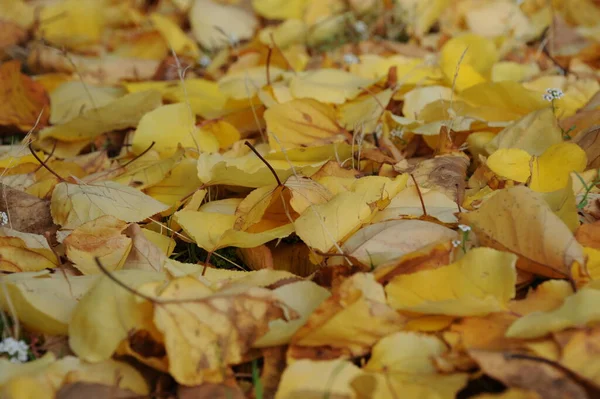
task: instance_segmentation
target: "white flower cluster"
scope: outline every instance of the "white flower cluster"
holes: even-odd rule
[[[21,340],[17,340],[11,337],[8,337],[1,341],[0,342],[0,353],[4,353],[10,355],[10,361],[14,363],[25,363],[28,359],[28,352],[29,348],[26,342]]]
[[[456,248],[462,244],[462,241],[461,240],[455,239],[456,240],[452,240],[452,244],[454,248]]]
[[[471,231],[471,227],[467,225],[461,224],[459,224],[458,226],[458,230],[459,229],[464,232],[467,232]]]
[[[9,221],[7,213],[3,211],[0,211],[0,225],[7,225]]]
[[[564,94],[561,89],[553,88],[548,88],[543,96],[543,98],[547,101],[552,101],[556,99],[560,99]]]
[[[359,62],[359,58],[354,54],[350,53],[346,53],[345,55],[344,53],[343,59],[346,64],[358,64]]]
[[[202,55],[198,61],[198,63],[201,67],[205,68],[208,67],[211,63],[212,62],[211,58],[206,55]]]

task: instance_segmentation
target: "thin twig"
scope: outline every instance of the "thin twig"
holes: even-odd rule
[[[245,145],[249,147],[255,154],[269,169],[275,178],[278,184],[278,186],[282,186],[283,185],[279,177],[272,166],[269,163],[256,149],[254,146],[247,141],[245,141]]]
[[[421,193],[419,186],[413,174],[410,174],[411,177],[415,185],[416,190],[418,194],[422,207],[424,216],[428,216],[425,205],[424,200]]]
[[[34,157],[40,164],[43,167],[56,177],[62,182],[66,182],[66,180],[59,175],[57,173],[47,166],[45,162],[37,155],[33,149],[32,144],[29,144],[28,147],[30,151]]]

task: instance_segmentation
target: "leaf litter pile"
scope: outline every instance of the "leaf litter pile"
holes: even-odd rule
[[[596,0],[431,0],[128,0],[0,0],[0,171],[0,397],[5,398],[345,398],[509,399],[600,398],[600,2]]]

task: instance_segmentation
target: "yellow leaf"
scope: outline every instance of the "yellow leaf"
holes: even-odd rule
[[[226,97],[219,89],[219,85],[215,82],[199,78],[184,79],[184,82],[179,81],[152,81],[125,83],[126,89],[131,93],[148,90],[155,90],[160,92],[165,100],[175,103],[184,103],[189,105],[195,114],[207,119],[215,118],[221,115],[226,102]]]
[[[440,314],[460,316],[468,316],[483,315],[494,312],[505,310],[509,300],[515,295],[516,272],[515,267],[517,257],[511,253],[497,251],[490,248],[474,248],[458,261],[450,265],[434,270],[423,271],[412,274],[396,276],[386,287],[386,291],[390,305],[396,309],[428,314]]]
[[[0,271],[17,272],[37,271],[49,268],[55,268],[61,264],[56,254],[51,248],[46,237],[38,234],[25,233],[14,230],[7,227],[0,227]]]
[[[63,182],[58,184],[54,189],[51,202],[51,211],[54,222],[60,225],[65,229],[73,229],[100,216],[109,215],[126,222],[138,222],[163,211],[169,207],[159,202],[137,190],[117,183],[108,181],[94,184],[74,184]]]
[[[246,198],[241,201],[236,210],[235,214],[237,218],[234,226],[237,230],[241,230],[256,233],[291,223],[305,210],[313,205],[325,203],[334,196],[324,187],[310,178],[291,176],[281,185],[259,187],[250,193]]]
[[[440,83],[443,79],[442,73],[439,67],[429,65],[424,59],[420,58],[407,57],[402,55],[395,55],[386,58],[375,54],[363,54],[359,57],[360,63],[350,65],[349,71],[354,74],[369,79],[379,79],[386,76],[390,68],[395,68],[397,75],[399,84],[409,86],[420,84],[424,85]]]
[[[119,88],[109,87],[104,87],[87,84],[80,81],[68,81],[63,83],[50,93],[51,106],[50,121],[53,125],[66,123],[79,116],[83,112],[98,108],[103,107],[123,96],[123,90]]]
[[[338,112],[338,116],[341,123],[347,130],[353,130],[362,134],[368,132],[375,131],[377,123],[391,100],[393,92],[390,88],[376,94],[368,93],[346,103],[339,107]]]
[[[159,298],[163,300],[180,300],[176,303],[156,303],[154,307],[154,321],[158,329],[164,334],[166,351],[169,359],[169,371],[177,382],[188,385],[197,385],[203,382],[222,382],[226,377],[224,370],[228,365],[240,363],[252,344],[268,331],[268,323],[283,316],[281,304],[269,290],[253,287],[240,292],[218,292],[213,295],[211,290],[194,278],[184,277],[170,282],[161,292]]]
[[[569,228],[552,211],[540,195],[523,186],[518,186],[508,189],[501,190],[482,204],[480,208],[476,211],[460,215],[460,222],[471,226],[479,239],[489,246],[510,251],[519,255],[520,259],[517,265],[520,269],[547,276],[569,276],[571,268],[576,261],[581,267],[584,263],[583,248],[575,239]]]
[[[566,298],[561,306],[556,309],[545,312],[535,312],[520,318],[513,323],[507,331],[506,336],[512,338],[522,338],[527,339],[543,337],[549,333],[561,331],[568,328],[575,327],[583,327],[589,323],[600,321],[600,311],[594,304],[600,300],[600,290],[593,286],[587,285],[574,294]]]
[[[410,30],[418,37],[425,35],[440,17],[441,15],[451,2],[448,0],[436,0],[425,3],[417,0],[400,0],[398,3],[402,10],[403,22],[410,26]]]
[[[266,66],[256,66],[258,67],[249,68],[242,71],[238,71],[230,72],[218,81],[218,87],[222,94],[229,98],[236,100],[251,100],[267,83]],[[285,72],[279,68],[270,67],[270,76],[273,82],[276,80]]]
[[[274,399],[309,398],[320,398],[324,397],[339,398],[352,398],[356,397],[350,383],[354,378],[362,374],[361,370],[351,362],[347,360],[336,359],[336,360],[317,361],[309,360],[298,360],[288,366],[283,372],[279,386]]]
[[[531,175],[531,169],[530,164],[533,160],[530,154],[523,150],[515,148],[503,148],[494,152],[487,160],[486,165],[496,174],[506,179],[508,179],[523,183],[528,181]]]
[[[500,2],[483,2],[471,4],[465,15],[467,28],[471,32],[491,39],[503,36],[511,36],[517,39],[525,41],[533,39],[534,32],[529,19],[521,10],[519,4],[506,1]]]
[[[293,358],[294,348],[321,347],[331,347],[339,349],[352,356],[360,356],[368,353],[372,345],[382,337],[402,329],[405,319],[386,304],[385,294],[382,286],[376,282],[372,274],[357,273],[343,281],[327,300],[323,301],[320,305],[309,317],[305,325],[296,332],[292,339],[292,344],[288,356]]]
[[[502,61],[494,64],[491,73],[491,77],[493,82],[506,81],[510,81],[521,82],[532,78],[540,73],[540,69],[537,63],[532,63],[522,64],[517,62],[507,61]]]
[[[127,363],[110,359],[99,363],[91,364],[83,362],[72,356],[66,356],[58,360],[51,354],[47,354],[42,358],[26,364],[12,363],[5,359],[0,359],[0,370],[3,376],[7,376],[4,381],[0,380],[1,391],[2,397],[13,398],[55,398],[62,386],[79,382],[84,383],[94,383],[111,386],[116,388],[129,390],[139,395],[148,395],[150,391],[148,385],[140,373],[132,366]],[[115,382],[115,375],[120,376]]]
[[[172,51],[180,55],[185,55],[196,58],[200,56],[200,51],[196,43],[185,34],[177,24],[168,18],[158,13],[152,13],[149,18],[153,25],[160,33]]]
[[[281,24],[271,27],[266,27],[259,32],[257,36],[262,43],[268,46],[272,46],[271,34],[276,44],[281,48],[284,49],[294,44],[306,42],[307,28],[303,21],[296,17],[293,19],[287,19]],[[306,0],[283,0],[286,3],[287,7],[293,6],[294,1],[297,3],[304,2]],[[279,7],[279,9],[273,8],[272,11],[279,12],[283,7]],[[255,4],[260,1],[265,2],[265,0],[253,0]],[[271,2],[276,1],[282,2],[282,0],[266,0]]]
[[[255,11],[255,12],[268,19],[298,19],[302,18],[308,0],[252,0],[252,5]]]
[[[133,162],[129,160],[125,160],[124,165],[119,170],[124,172],[117,177],[110,180],[114,182],[142,190],[146,189],[162,182],[169,173],[184,157],[184,152],[183,148],[179,148],[171,157],[161,160],[156,152],[152,151],[148,152]]]
[[[120,130],[131,127],[136,126],[146,113],[154,109],[160,105],[161,101],[159,92],[154,91],[147,91],[126,95],[97,108],[86,110],[80,115],[63,124],[58,125],[46,128],[40,131],[40,138],[45,139],[52,138],[72,143],[90,140],[104,133],[115,130]]]
[[[372,221],[373,223],[392,219],[406,217],[421,217],[423,214],[423,207],[416,188],[414,185],[406,188],[393,197],[389,205],[375,215]],[[420,189],[427,215],[434,217],[444,223],[453,223],[457,221],[455,214],[458,210],[456,202],[452,200],[446,195],[436,190],[427,190],[422,187]]]
[[[530,180],[531,189],[538,192],[548,192],[560,190],[566,187],[570,180],[570,172],[581,172],[585,169],[587,162],[586,154],[577,144],[563,142],[550,146],[540,157],[532,157],[526,151],[515,148],[502,148],[494,152],[487,160],[487,165],[493,172],[502,177],[519,182],[526,182]]]
[[[39,18],[40,22],[39,33],[44,39],[58,46],[65,46],[69,48],[75,48],[99,42],[106,23],[104,9],[108,5],[106,1],[85,0],[81,1],[75,0],[68,0],[63,2],[51,3],[41,8]]]
[[[533,112],[524,116],[507,127],[492,139],[485,147],[488,153],[493,154],[497,149],[508,148],[521,149],[532,155],[540,156],[551,146],[563,142],[562,132],[553,113],[551,108],[544,108]]]
[[[132,147],[132,151],[137,154],[143,152],[155,141],[154,149],[164,158],[169,157],[176,153],[179,145],[185,148],[196,148],[204,152],[215,152],[219,150],[219,145],[218,141],[211,132],[196,127],[188,106],[184,103],[177,103],[175,104],[164,105],[147,113],[140,119],[139,124],[133,138]]]
[[[24,28],[28,28],[35,22],[35,10],[34,6],[21,0],[5,0],[0,2],[0,15],[2,15],[4,19],[12,21]]]
[[[469,374],[459,373],[444,375],[438,372],[434,363],[435,359],[443,356],[448,350],[446,344],[437,337],[410,332],[398,332],[382,338],[374,347],[371,357],[364,368],[365,373],[354,378],[352,386],[361,397],[393,398],[397,397],[435,399],[452,399],[467,383]]]
[[[201,183],[197,176],[197,160],[190,158],[184,158],[158,183],[146,189],[145,193],[159,202],[172,206],[177,204],[181,200],[199,187]]]
[[[269,322],[269,331],[254,343],[253,347],[268,347],[288,344],[291,338],[307,321],[312,313],[331,295],[328,290],[310,281],[302,281],[284,285],[273,290],[274,295],[283,303],[297,313],[299,317],[291,321],[291,317],[287,317],[289,321],[285,321],[280,319]]]
[[[559,190],[565,187],[570,181],[570,172],[583,172],[587,164],[587,156],[583,149],[576,144],[565,142],[566,143],[555,144],[551,146],[538,158],[533,161],[532,170],[531,189],[540,192],[549,192]]]
[[[246,155],[229,157],[219,154],[200,154],[198,161],[198,176],[201,182],[207,185],[223,184],[246,187],[260,187],[274,183],[274,177],[268,167],[253,153],[249,151]],[[291,163],[284,159],[269,159],[269,162],[277,174],[280,180],[285,180],[295,173],[304,176],[309,177],[319,169],[324,164],[326,160],[320,161],[292,161]],[[259,152],[263,152],[262,147],[258,147]]]
[[[236,207],[240,201],[234,199],[234,201],[227,200],[213,201],[200,207],[199,211],[184,210],[174,213],[174,221],[178,223],[191,238],[194,239],[198,246],[210,252],[223,247],[234,246],[245,248],[252,248],[277,238],[281,238],[287,236],[293,232],[293,225],[287,224],[268,230],[256,233],[241,231],[233,229],[237,218],[234,212]],[[227,205],[233,203],[234,207],[224,210],[219,210],[214,208],[222,204]],[[206,226],[212,226],[207,229]]]
[[[127,229],[128,224],[112,216],[106,215],[85,223],[77,227],[64,241],[65,251],[66,255],[74,264],[74,266],[84,274],[97,274],[101,273],[96,263],[96,258],[99,259],[106,268],[111,271],[118,270],[123,266],[132,246],[132,239],[123,234],[123,230]]]
[[[371,210],[364,195],[355,193],[347,192],[338,194],[326,203],[312,206],[304,211],[301,215],[294,223],[297,235],[309,246],[323,252],[327,252],[334,247],[356,229],[366,222],[371,215]]]
[[[296,98],[310,98],[325,103],[342,104],[358,95],[361,91],[370,86],[373,82],[372,80],[363,78],[341,70],[320,68],[312,71],[300,73],[292,78],[290,82],[290,88],[292,95]]]
[[[519,315],[527,315],[536,312],[546,312],[551,311],[561,306],[566,298],[573,294],[573,289],[568,281],[560,280],[548,280],[534,289],[530,289],[525,299],[512,301],[509,305],[511,311]]]
[[[102,276],[79,301],[73,311],[68,333],[69,337],[69,346],[80,359],[91,362],[98,362],[111,358],[121,341],[127,338],[130,331],[141,330],[146,320],[152,321],[152,308],[147,301],[141,302],[135,295],[119,286],[107,277]],[[136,270],[114,272],[116,278],[133,288],[152,281],[162,281],[165,275],[161,273]]]
[[[497,114],[511,116],[516,119],[537,110],[549,107],[549,103],[543,99],[543,96],[536,92],[526,89],[522,84],[515,82],[506,81],[502,82],[486,82],[475,85],[461,92],[460,99],[476,107],[486,107],[495,108]]]
[[[438,100],[450,100],[454,97],[450,88],[443,86],[425,86],[423,87],[418,87],[404,94],[404,103],[402,108],[402,112],[404,116],[409,118],[418,119],[421,110],[428,104]]]
[[[341,134],[345,132],[336,122],[336,117],[334,109],[327,105],[311,99],[300,99],[274,105],[263,114],[267,125],[269,144],[274,151],[299,147],[313,146],[332,141],[343,141],[345,137]]]
[[[41,272],[34,273],[16,273],[2,278],[6,288],[6,295],[0,295],[0,304],[4,311],[11,315],[14,310],[16,317],[29,329],[51,335],[67,335],[68,327],[72,312],[76,306],[78,299],[93,285],[97,278],[96,276],[73,276],[66,278],[60,273],[51,275]]]
[[[251,38],[258,24],[257,18],[252,14],[243,8],[210,0],[195,0],[189,12],[189,18],[193,34],[203,47],[209,49],[216,49],[243,40]]]
[[[364,264],[374,267],[401,257],[438,241],[449,241],[458,237],[455,231],[435,223],[417,220],[391,220],[383,222],[375,223],[362,228],[347,239],[341,247],[346,255],[351,256]]]
[[[444,44],[440,52],[440,65],[447,83],[453,86],[457,91],[461,92],[478,84],[486,82],[493,64],[498,60],[499,56],[495,44],[490,40],[478,35],[468,33],[453,38]]]

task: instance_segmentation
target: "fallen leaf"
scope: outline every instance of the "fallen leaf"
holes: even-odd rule
[[[539,274],[553,276],[569,276],[572,265],[576,262],[582,267],[585,263],[582,246],[577,243],[568,227],[553,212],[540,196],[526,187],[520,186],[502,190],[486,201],[478,210],[460,215],[460,222],[471,226],[480,240],[495,248],[508,250],[520,256],[516,267]]]
[[[283,316],[281,304],[270,291],[259,288],[250,288],[241,292],[223,292],[212,295],[212,291],[192,277],[170,281],[160,294],[158,299],[176,302],[154,303],[154,324],[164,335],[166,349],[169,360],[169,371],[176,380],[187,385],[195,385],[205,382],[220,382],[226,379],[222,369],[228,365],[239,363],[245,353],[255,341],[267,332],[269,322]]]
[[[347,279],[313,312],[304,326],[300,328],[292,338],[291,345],[288,354],[288,360],[302,358],[302,348],[317,350],[320,347],[331,347],[343,354],[354,356],[366,354],[379,338],[402,329],[404,318],[387,305],[383,288],[370,274],[358,273]]]
[[[64,182],[58,184],[54,190],[51,203],[52,216],[55,223],[61,225],[63,229],[73,229],[85,223],[93,220],[101,216],[109,215],[126,222],[138,222],[165,210],[169,207],[157,201],[135,189],[112,182],[106,182],[91,184],[73,184]]]
[[[390,306],[398,310],[429,314],[441,314],[459,316],[476,316],[505,310],[509,300],[513,298],[515,294],[514,288],[516,277],[515,265],[517,257],[509,253],[497,251],[490,248],[475,248],[467,252],[465,256],[453,264],[434,270],[429,270],[406,275],[398,275],[391,280],[385,288]]]
[[[108,270],[113,271],[122,268],[132,247],[132,239],[124,234],[124,230],[128,227],[127,223],[119,220],[112,216],[106,215],[85,223],[77,227],[63,242],[66,255],[76,268],[84,274],[97,274],[101,273],[96,263],[99,260]]]
[[[4,104],[0,117],[0,126],[15,126],[22,131],[26,132],[36,127],[41,128],[47,125],[50,114],[49,109],[49,98],[43,86],[20,72],[21,66],[20,62],[15,60],[6,62],[0,64],[0,100]]]

